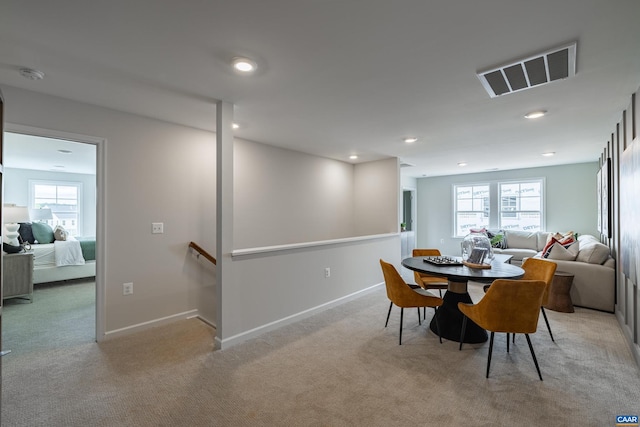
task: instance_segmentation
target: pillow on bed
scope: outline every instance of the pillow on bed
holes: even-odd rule
[[[55,240],[64,241],[66,241],[68,236],[68,231],[65,230],[63,226],[57,225],[55,229],[53,231]]]
[[[35,242],[35,238],[33,234],[32,228],[32,224],[30,223],[20,223],[20,226],[18,231],[20,236],[24,242],[29,242],[27,243],[34,244]]]
[[[55,239],[54,233],[52,229],[48,224],[44,223],[32,223],[32,229],[33,235],[35,239],[38,243],[43,244],[53,243]]]

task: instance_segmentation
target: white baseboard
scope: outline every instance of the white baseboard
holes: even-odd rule
[[[146,330],[155,327],[171,323],[180,320],[184,320],[198,316],[197,310],[191,310],[186,312],[185,312],[137,324],[114,330],[105,332],[104,340],[112,339],[115,338]]]
[[[384,281],[356,292],[320,305],[269,323],[241,333],[222,340],[216,335],[214,344],[216,350],[221,350],[229,348],[240,343],[281,327],[301,320],[336,306],[343,304],[360,296],[364,293],[369,292],[378,287],[384,285]]]

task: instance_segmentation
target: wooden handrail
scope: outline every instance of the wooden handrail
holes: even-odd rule
[[[194,242],[193,241],[189,243],[189,248],[192,248],[198,252],[198,256],[203,255],[204,257],[215,265],[217,264],[217,262],[215,258],[205,250]]]

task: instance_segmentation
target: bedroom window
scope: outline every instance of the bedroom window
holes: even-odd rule
[[[81,212],[80,196],[82,193],[82,183],[78,182],[40,181],[30,180],[30,209],[50,208],[54,218],[46,221],[53,229],[59,224],[68,231],[70,235],[74,236],[78,235]]]

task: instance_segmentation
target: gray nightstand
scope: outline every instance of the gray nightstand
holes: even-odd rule
[[[13,254],[2,253],[3,265],[2,271],[3,277],[3,299],[18,297],[28,298],[32,303],[33,299],[33,253],[29,252]]]

